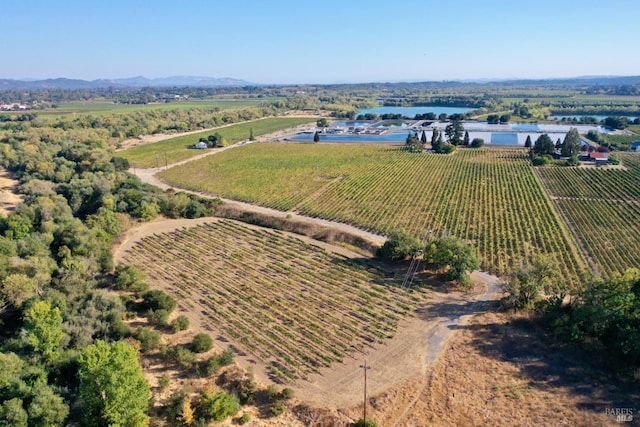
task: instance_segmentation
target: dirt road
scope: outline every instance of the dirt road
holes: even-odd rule
[[[500,296],[500,278],[476,270],[471,277],[476,285],[474,292],[468,293],[453,291],[445,286],[432,292],[428,301],[419,308],[413,317],[407,318],[401,323],[395,336],[374,350],[348,359],[341,363],[312,376],[306,381],[298,381],[293,386],[299,399],[313,406],[339,410],[357,406],[362,399],[362,371],[359,367],[365,359],[372,368],[368,386],[370,396],[380,395],[410,383],[416,384],[413,392],[403,398],[392,411],[393,425],[399,425],[423,394],[429,383],[429,371],[436,363],[446,348],[447,342],[458,327],[464,324],[473,315],[487,310],[490,303]],[[360,236],[381,245],[387,238],[345,224],[299,215],[231,200],[221,200],[246,210],[281,217],[291,216],[295,219],[332,227]],[[135,174],[143,181],[161,188],[188,192],[205,197],[212,196],[173,187],[155,176],[159,169],[136,169]],[[150,229],[162,232],[166,226],[161,226],[150,223]],[[126,247],[136,240],[136,236],[132,234],[125,239]],[[210,151],[198,157],[213,155],[225,149]],[[137,231],[138,236],[146,233]],[[185,225],[182,219],[178,224]],[[224,148],[232,149],[236,145]]]

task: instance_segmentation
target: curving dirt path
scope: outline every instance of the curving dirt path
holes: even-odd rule
[[[372,368],[369,373],[368,396],[380,395],[409,384],[415,384],[410,393],[389,409],[389,425],[399,425],[425,393],[430,383],[430,372],[443,353],[452,334],[475,314],[488,310],[491,303],[501,296],[501,279],[486,273],[474,271],[472,277],[476,289],[470,293],[452,291],[445,286],[430,292],[428,301],[420,306],[415,315],[402,321],[395,336],[377,348],[360,356],[348,358],[344,363],[334,366],[310,377],[307,381],[298,381],[293,384],[297,398],[310,405],[334,410],[361,407],[362,397],[362,370],[360,366],[365,358]],[[281,217],[292,217],[298,220],[331,227],[357,235],[380,245],[385,241],[386,237],[365,231],[346,224],[314,218],[221,198],[226,203],[250,211]],[[120,257],[126,247],[130,247],[136,240],[149,233],[167,231],[172,227],[185,226],[190,221],[206,221],[206,219],[194,220],[180,220],[170,225],[162,221],[144,225],[124,236],[124,240],[115,248],[116,260]],[[160,169],[136,169],[135,174],[143,181],[163,189],[172,189],[208,197],[213,195],[200,193],[174,187],[158,178],[156,174]],[[201,157],[215,154],[224,150],[220,149],[204,153]],[[241,144],[237,144],[224,149],[230,149]]]

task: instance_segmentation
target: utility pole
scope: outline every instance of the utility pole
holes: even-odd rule
[[[368,425],[367,424],[366,410],[367,408],[367,371],[372,368],[371,367],[367,365],[367,361],[365,358],[364,365],[360,365],[359,367],[364,369],[364,392],[363,413],[363,418],[364,426]]]

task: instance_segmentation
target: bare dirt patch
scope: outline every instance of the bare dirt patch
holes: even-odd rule
[[[0,213],[7,215],[14,210],[17,205],[23,201],[24,197],[16,192],[19,182],[15,180],[9,171],[3,169],[0,172]]]
[[[591,363],[585,355],[559,345],[547,337],[544,331],[527,319],[514,317],[491,310],[473,317],[467,324],[456,327],[457,332],[447,345],[447,349],[440,361],[429,373],[428,386],[420,394],[411,411],[398,419],[397,411],[388,409],[400,406],[415,387],[411,385],[375,399],[372,403],[374,417],[383,425],[412,426],[466,426],[489,425],[501,426],[528,425],[534,426],[543,425],[571,426],[582,425],[615,425],[615,416],[607,415],[606,410],[614,408],[633,408],[640,397],[637,389],[621,385],[618,379],[610,378]]]

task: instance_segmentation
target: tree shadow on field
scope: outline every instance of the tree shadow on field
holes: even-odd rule
[[[460,325],[456,324],[448,326],[453,329],[472,331],[471,345],[484,356],[489,357],[501,362],[507,362],[517,367],[524,379],[528,379],[529,386],[541,390],[551,392],[561,389],[579,398],[578,409],[590,411],[601,414],[614,408],[635,408],[634,415],[640,410],[640,387],[629,380],[624,380],[613,372],[612,367],[575,346],[558,342],[555,338],[543,329],[542,325],[528,318],[514,318],[504,322],[484,322],[480,319],[470,324]]]

